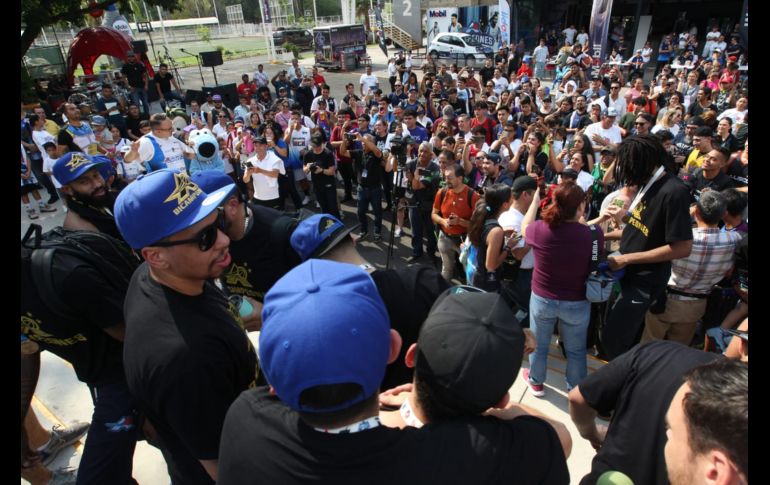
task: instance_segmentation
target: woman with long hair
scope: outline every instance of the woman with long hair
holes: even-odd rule
[[[542,220],[535,221],[537,209],[540,204],[539,192],[535,192],[533,200],[522,222],[522,233],[535,255],[535,263],[532,280],[532,292],[530,302],[530,328],[535,333],[537,348],[529,357],[530,369],[525,369],[524,376],[535,397],[543,397],[547,370],[547,358],[556,319],[560,320],[560,339],[564,344],[567,361],[566,381],[568,390],[578,385],[587,374],[586,355],[586,338],[591,306],[586,297],[585,281],[591,269],[592,234],[590,228],[578,221],[585,210],[586,201],[585,192],[575,183],[568,181],[556,187],[551,202],[542,212]],[[597,228],[598,247],[603,248],[603,233]]]
[[[469,241],[477,248],[476,271],[473,276],[472,285],[490,292],[497,292],[500,288],[500,282],[499,275],[502,264],[515,243],[508,245],[504,239],[504,232],[498,221],[498,216],[509,209],[512,203],[512,195],[511,188],[504,184],[495,184],[486,188],[483,196],[478,202],[471,217],[468,232]]]
[[[715,139],[715,142],[732,153],[738,151],[739,145],[737,138],[732,133],[732,119],[728,117],[725,117],[718,121]]]
[[[584,154],[585,170],[589,172],[593,172],[594,162],[594,153],[592,144],[589,138],[580,131],[567,146],[558,153],[551,151],[550,156],[551,165],[556,174],[564,170],[569,163],[572,157],[576,153],[580,153]]]
[[[663,116],[658,123],[652,128],[651,133],[654,134],[662,130],[669,130],[675,138],[681,129],[679,124],[682,120],[682,114],[681,109],[676,109],[669,109]]]

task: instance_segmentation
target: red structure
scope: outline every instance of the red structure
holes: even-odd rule
[[[126,62],[126,52],[132,50],[131,39],[123,33],[110,27],[83,28],[75,37],[71,45],[66,59],[67,69],[67,81],[71,87],[74,83],[74,72],[78,65],[82,65],[84,74],[92,76],[94,64],[99,56],[106,55],[111,56]],[[149,76],[154,76],[154,71],[146,54],[136,53],[140,60],[145,64]]]

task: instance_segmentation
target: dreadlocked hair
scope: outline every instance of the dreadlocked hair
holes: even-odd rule
[[[481,236],[484,230],[484,223],[488,218],[497,217],[502,208],[503,204],[511,199],[511,187],[504,184],[499,183],[485,188],[483,197],[479,199],[470,220],[468,231],[468,236],[472,244],[478,247],[481,246]]]
[[[615,180],[620,184],[643,186],[651,177],[654,170],[665,162],[667,154],[661,142],[654,135],[647,134],[631,136],[622,141],[618,147],[617,160],[614,175]]]

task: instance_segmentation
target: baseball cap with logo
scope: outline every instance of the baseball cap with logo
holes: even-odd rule
[[[222,99],[221,95],[217,94],[214,94],[212,98],[215,101],[221,101]]]
[[[321,257],[343,240],[361,225],[356,224],[348,228],[337,218],[329,214],[316,214],[299,222],[290,239],[291,246],[303,261],[308,259]]]
[[[91,117],[91,121],[92,125],[101,126],[105,126],[106,124],[106,120],[103,116],[97,115],[95,115]]]
[[[504,299],[498,293],[454,292],[455,288],[450,288],[437,298],[420,331],[417,343],[415,370],[419,380],[449,402],[458,403],[471,414],[478,414],[497,404],[513,384],[521,365],[524,347],[524,333]]]
[[[95,160],[90,156],[80,152],[68,152],[54,162],[53,170],[53,174],[55,178],[60,184],[65,185],[69,184],[77,179],[94,167],[98,167],[106,162],[99,160]]]
[[[196,183],[191,181],[187,173],[169,169],[161,169],[139,177],[119,194],[115,202],[114,211],[116,223],[124,239],[132,248],[139,249],[150,245],[190,227],[202,220],[212,213],[234,189],[233,183],[210,194],[205,193]]]
[[[376,393],[384,376],[390,352],[390,322],[385,306],[371,277],[356,265],[316,259],[311,259],[294,268],[281,278],[265,295],[262,316],[263,323],[259,338],[259,361],[267,379],[281,401],[293,409],[305,412],[328,412],[345,409],[370,397]],[[321,408],[302,402],[301,396],[304,391],[320,385],[353,384],[360,387],[360,392],[353,398]]]
[[[202,190],[208,194],[213,193],[221,189],[228,187],[232,187],[231,192],[236,190],[237,187],[233,184],[233,180],[221,170],[203,170],[195,172],[190,178],[192,182],[198,185]]]
[[[617,109],[615,107],[611,106],[606,109],[605,116],[610,117],[617,117],[618,115]]]

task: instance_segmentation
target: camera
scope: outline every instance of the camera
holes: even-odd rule
[[[346,140],[350,143],[355,142],[357,133],[355,132],[346,132],[344,135]]]
[[[314,173],[319,167],[320,166],[316,163],[312,163],[308,165],[308,167],[311,173]]]

